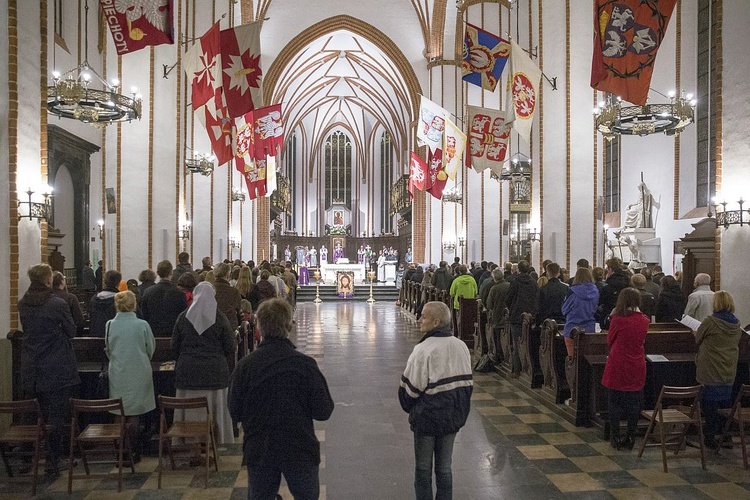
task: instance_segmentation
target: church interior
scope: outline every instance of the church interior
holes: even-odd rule
[[[379,252],[418,264],[527,261],[540,273],[547,258],[572,271],[580,258],[599,268],[616,256],[632,269],[660,266],[666,275],[680,276],[687,295],[698,272],[711,275],[711,289],[731,292],[741,325],[750,324],[750,287],[745,254],[750,247],[750,219],[745,182],[750,182],[750,70],[747,2],[740,0],[676,0],[670,15],[659,14],[658,0],[640,2],[657,11],[655,27],[596,17],[596,6],[617,3],[603,0],[393,0],[348,2],[271,0],[0,0],[0,67],[5,69],[0,89],[0,187],[0,260],[8,272],[0,282],[0,330],[20,331],[17,303],[30,284],[26,269],[43,262],[62,272],[73,289],[87,264],[120,271],[125,281],[187,251],[195,268],[205,256],[213,262],[283,260],[320,262],[324,247],[332,264],[365,263],[353,294],[367,293],[367,281],[392,281],[377,275]],[[642,457],[612,449],[584,406],[596,404],[596,381],[569,407],[529,364],[528,378],[515,379],[501,363],[490,373],[476,373],[471,414],[453,453],[454,498],[742,498],[750,495],[750,479],[739,446],[708,455],[704,468],[689,445],[663,473],[659,451],[649,450]],[[321,498],[412,498],[413,453],[407,419],[396,398],[400,372],[420,336],[406,286],[395,304],[377,296],[375,304],[334,299],[297,303],[294,343],[316,359],[328,379],[337,406],[331,421],[315,424],[323,453]],[[164,490],[155,488],[156,459],[146,457],[121,493],[110,479],[77,483],[77,498],[245,498],[247,481],[238,445],[223,448],[220,467],[205,490],[199,476],[169,480]],[[227,30],[251,24],[260,38],[252,65],[224,70],[224,95],[197,95],[200,82],[223,77],[199,52],[211,29]],[[606,51],[648,52],[630,79],[641,80],[641,96],[633,102],[593,86],[597,37],[604,35]],[[239,151],[240,128],[227,111],[233,94],[249,110],[277,106],[276,143],[251,165]],[[435,156],[449,153],[441,135],[437,150],[429,136],[437,108],[463,139],[451,173],[443,162],[433,180],[439,191],[416,185],[415,161],[429,178]],[[520,95],[510,74],[521,66],[514,58],[493,74],[499,55],[466,47],[489,35],[500,37],[505,55],[515,48],[538,75]],[[0,339],[0,401],[14,397],[13,345]],[[0,476],[0,499],[26,498],[29,490]],[[67,498],[64,478],[40,486],[39,498]],[[137,25],[147,19],[171,38],[154,45]],[[610,28],[637,38],[627,49]],[[503,131],[489,129],[496,115],[509,123]],[[116,27],[109,18],[115,12],[128,22]],[[466,341],[475,349],[473,321]],[[503,148],[501,156],[490,162],[493,147]],[[531,108],[518,108],[519,95]]]

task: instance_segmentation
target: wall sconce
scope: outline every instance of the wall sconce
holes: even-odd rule
[[[242,247],[241,246],[241,239],[235,236],[230,236],[229,239],[229,247],[233,249]]]
[[[460,247],[464,247],[466,242],[465,238],[461,236],[462,237],[458,237],[458,244]]]
[[[97,222],[98,227],[99,231],[99,236],[100,240],[103,240],[104,238],[104,226],[105,222],[103,219],[99,219]]]
[[[45,186],[42,195],[45,201],[41,202],[36,202],[32,201],[32,197],[35,193],[30,186],[26,192],[29,201],[18,201],[18,206],[19,212],[18,216],[19,220],[27,216],[29,220],[45,221],[49,221],[52,214],[52,208],[51,204],[52,198],[52,193],[53,189],[49,186]]]
[[[444,241],[442,245],[443,249],[446,251],[450,252],[454,251],[456,246],[454,242],[450,241]]]
[[[245,193],[239,188],[235,189],[233,189],[231,195],[231,200],[233,201],[237,201],[244,202],[245,200]]]
[[[541,237],[541,233],[537,232],[536,228],[533,228],[529,230],[528,234],[527,239],[531,242],[539,241]]]
[[[186,220],[182,227],[182,228],[178,233],[179,238],[183,240],[186,240],[190,238],[191,228],[191,222],[190,220]]]
[[[750,225],[750,210],[744,209],[743,206],[745,202],[741,196],[737,202],[739,209],[737,210],[727,210],[728,201],[724,200],[719,203],[716,197],[713,200],[714,211],[716,215],[716,223],[717,227],[723,225],[726,230],[731,225],[738,225],[742,226],[747,224]]]

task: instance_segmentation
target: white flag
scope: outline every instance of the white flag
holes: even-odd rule
[[[417,126],[417,141],[420,146],[427,145],[432,152],[442,147],[443,143],[443,135],[445,128],[445,119],[449,114],[445,109],[423,96],[421,96],[419,119]]]
[[[511,41],[510,64],[510,77],[508,83],[510,87],[508,94],[507,113],[506,125],[509,125],[517,131],[522,138],[528,143],[530,138],[530,134],[533,120],[538,104],[538,93],[542,72],[515,41]]]
[[[505,113],[501,110],[472,106],[467,106],[468,116],[468,155],[465,163],[479,172],[489,168],[500,177],[506,157],[510,133],[510,129],[505,123]]]
[[[445,129],[443,150],[444,160],[444,170],[452,180],[455,180],[456,174],[458,167],[461,163],[466,143],[467,137],[451,120],[446,118],[445,123]]]

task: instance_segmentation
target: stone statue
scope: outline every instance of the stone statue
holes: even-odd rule
[[[653,228],[653,219],[652,208],[660,208],[660,204],[654,200],[653,196],[643,181],[643,176],[641,173],[641,181],[638,186],[639,190],[639,196],[637,202],[627,206],[625,211],[626,213],[624,228]]]
[[[644,260],[644,256],[641,250],[641,243],[638,238],[628,235],[621,239],[621,243],[626,244],[630,252],[631,256],[628,268],[634,271],[646,267]]]

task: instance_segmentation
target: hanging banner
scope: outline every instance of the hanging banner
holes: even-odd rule
[[[542,72],[525,52],[515,41],[511,41],[511,47],[508,101],[506,108],[507,113],[506,124],[512,126],[528,144],[533,121],[538,104],[538,93]]]
[[[505,113],[501,110],[497,110],[473,106],[467,106],[469,127],[468,134],[468,150],[467,163],[479,173],[489,168],[499,176],[507,153],[510,130],[505,123]]]
[[[432,151],[441,148],[443,143],[443,135],[445,128],[445,118],[450,115],[445,109],[423,96],[421,96],[420,104],[419,121],[417,128],[417,141],[420,146],[427,146]]]
[[[174,43],[173,12],[173,0],[152,0],[148,2],[137,0],[100,0],[99,3],[104,17],[108,24],[117,54],[122,55],[134,52],[149,46]]]
[[[494,91],[508,59],[510,46],[508,41],[478,27],[467,23],[463,43],[462,79],[490,91]]]

